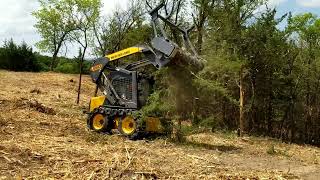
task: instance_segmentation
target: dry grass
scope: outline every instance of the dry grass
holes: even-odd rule
[[[308,146],[289,145],[277,141],[260,138],[244,138],[228,137],[223,134],[200,134],[187,137],[188,142],[184,144],[175,144],[164,139],[159,139],[151,141],[130,141],[118,135],[111,136],[103,135],[90,132],[86,129],[85,116],[82,112],[87,106],[90,96],[94,92],[94,87],[89,78],[85,78],[83,85],[83,93],[80,106],[75,105],[77,82],[77,76],[51,73],[19,73],[0,71],[0,179],[24,178],[29,179],[128,179],[273,179],[310,179],[320,177],[319,171],[320,153],[319,148]],[[274,146],[274,154],[268,154],[269,146]]]

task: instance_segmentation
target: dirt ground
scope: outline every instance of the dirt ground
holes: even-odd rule
[[[84,80],[80,106],[75,104],[78,77],[74,75],[68,75],[52,73],[21,73],[0,71],[0,179],[316,179],[320,179],[320,149],[316,147],[282,143],[271,139],[248,137],[240,139],[233,134],[215,133],[217,134],[203,133],[187,137],[188,142],[184,144],[176,144],[166,139],[131,141],[118,135],[111,136],[92,133],[86,129],[86,116],[82,111],[87,107],[90,96],[95,89],[88,76]]]

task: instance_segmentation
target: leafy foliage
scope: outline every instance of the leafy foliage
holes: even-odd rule
[[[72,74],[79,74],[80,72],[80,60],[76,59],[74,59],[60,58],[59,63],[55,69],[53,70],[56,72]],[[81,73],[85,74],[89,74],[89,71],[91,64],[89,61],[84,61],[83,66],[82,64],[83,72]]]
[[[32,48],[30,47],[24,42],[20,45],[15,44],[12,39],[10,40],[5,42],[3,48],[0,49],[0,68],[2,69],[6,69],[16,71],[40,71],[40,67],[41,68],[35,55],[33,52]]]
[[[24,41],[21,45],[18,45],[12,40],[5,42],[2,48],[0,48],[0,69],[12,70],[13,71],[29,71],[34,72],[45,71],[49,71],[52,59],[52,57],[45,56],[33,51]],[[74,59],[70,59],[62,57],[58,57],[59,63],[54,70],[56,72],[75,74],[79,73],[80,69],[79,68],[79,62],[78,58]],[[88,75],[91,62],[89,61],[84,61],[83,68],[83,73]]]

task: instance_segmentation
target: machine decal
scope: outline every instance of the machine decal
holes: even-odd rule
[[[92,67],[91,66],[91,71],[94,72],[102,69],[102,64],[98,64],[96,65]]]
[[[109,55],[107,55],[107,58],[111,60],[110,61],[116,60],[122,58],[136,53],[141,51],[141,48],[137,47],[131,47],[126,49],[125,49]]]

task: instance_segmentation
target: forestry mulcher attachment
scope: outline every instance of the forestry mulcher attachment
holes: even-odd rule
[[[121,134],[130,137],[134,137],[141,133],[159,133],[162,131],[160,119],[156,117],[147,118],[142,124],[139,119],[135,119],[133,115],[144,106],[150,93],[153,82],[146,74],[139,71],[142,67],[154,66],[157,70],[167,66],[178,67],[190,67],[193,69],[199,70],[204,67],[189,39],[188,35],[192,28],[186,30],[179,27],[164,17],[159,14],[159,10],[165,5],[161,4],[150,12],[152,19],[152,24],[154,32],[154,37],[149,45],[139,45],[131,47],[95,60],[90,70],[93,82],[97,84],[95,96],[91,98],[90,105],[90,111],[87,123],[89,128],[97,132],[104,132],[109,133],[114,129],[118,129]],[[164,28],[167,25],[181,33],[184,46],[183,50],[175,43],[167,38]],[[137,54],[141,57],[138,61],[121,66],[115,65],[129,58]],[[99,90],[102,92],[103,96],[96,96]],[[188,52],[183,51],[188,49]]]

